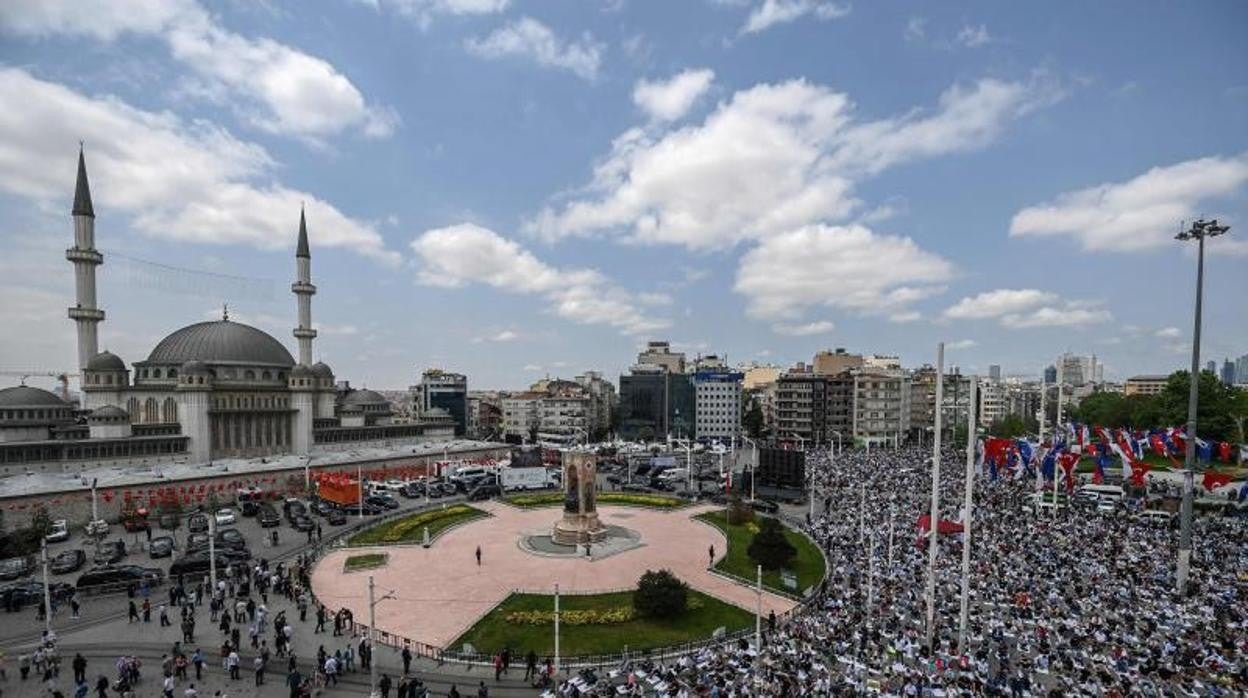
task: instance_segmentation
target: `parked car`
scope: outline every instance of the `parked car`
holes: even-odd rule
[[[171,513],[163,513],[158,518],[158,525],[160,529],[169,530],[176,530],[180,525],[180,519],[178,515]]]
[[[207,551],[197,551],[185,555],[172,563],[169,570],[170,577],[176,577],[182,575],[202,574],[209,571],[210,563],[210,557]],[[221,551],[217,551],[215,559],[215,567],[221,572],[233,562],[229,555]]]
[[[335,508],[326,515],[326,521],[331,525],[344,525],[346,522],[346,516],[340,509]]]
[[[49,568],[52,573],[57,574],[63,574],[77,571],[86,563],[87,557],[85,552],[79,549],[63,550],[52,558],[49,563]]]
[[[46,535],[45,540],[49,543],[54,543],[66,541],[70,537],[70,533],[67,521],[64,519],[59,519],[52,522],[50,532]]]
[[[347,505],[341,508],[344,515],[349,516],[357,516],[361,514],[361,509],[363,514],[369,516],[381,513],[384,509],[375,506],[366,502],[363,503]]]
[[[23,556],[0,560],[0,580],[15,580],[32,573],[34,569],[33,560],[27,556]]]
[[[476,486],[470,490],[467,497],[469,501],[480,501],[487,500],[502,494],[501,488],[496,484],[487,482]]]
[[[146,510],[139,512],[134,512],[126,515],[123,521],[124,530],[128,532],[136,532],[148,530],[150,527],[150,523],[147,517]]]
[[[457,493],[457,489],[454,483],[448,482],[443,482],[439,487],[445,496],[452,496]]]
[[[385,509],[395,509],[399,508],[400,504],[395,498],[387,494],[377,494],[367,497],[365,500],[368,504]]]
[[[107,521],[100,519],[89,522],[85,527],[85,531],[88,536],[97,536],[101,537],[106,536],[110,528]]]
[[[305,515],[296,515],[291,519],[290,523],[293,528],[298,531],[305,532],[313,530],[315,525],[311,518]]]
[[[6,611],[13,612],[19,611],[26,605],[43,603],[44,586],[42,582],[26,581],[6,586],[0,590],[0,603]],[[52,599],[59,602],[67,600],[72,595],[74,590],[71,585],[61,582],[56,582],[51,585],[48,590]]]
[[[118,562],[126,556],[126,550],[124,541],[118,540],[101,543],[93,557],[93,562],[97,565],[109,565]]]
[[[311,513],[319,516],[323,516],[327,515],[329,511],[333,509],[334,505],[322,499],[313,500],[310,507]]]
[[[174,545],[174,541],[172,537],[166,536],[161,536],[152,539],[148,545],[148,551],[151,558],[168,557],[172,556]]]
[[[257,515],[260,509],[259,503],[253,500],[249,499],[244,501],[240,505],[240,511],[243,517],[252,517]]]
[[[242,534],[237,529],[230,528],[216,531],[215,536],[215,541],[217,545],[226,545],[236,547],[246,545],[246,540]]]
[[[187,526],[189,531],[193,533],[207,532],[209,529],[209,521],[207,515],[202,513],[196,513],[188,518]]]
[[[215,514],[215,523],[219,526],[226,526],[235,524],[237,520],[236,514],[233,509],[226,507],[218,510]]]
[[[261,506],[257,516],[257,520],[261,526],[266,528],[279,526],[281,520],[276,510],[270,504],[265,504]]]
[[[424,496],[424,484],[417,482],[412,482],[404,486],[399,492],[400,495],[408,499],[420,498]]]
[[[307,507],[304,502],[296,498],[288,498],[283,501],[283,515],[289,519],[292,515],[292,513],[306,514]]]
[[[79,577],[76,585],[79,590],[106,587],[114,587],[121,588],[130,584],[138,584],[145,580],[151,585],[159,585],[164,577],[160,569],[142,567],[135,565],[121,565],[119,566],[104,566],[93,568]]]
[[[250,559],[251,555],[250,551],[246,545],[228,545],[216,543],[213,547],[218,555],[222,555],[231,560],[238,561],[245,561]],[[194,546],[188,545],[186,549],[186,555],[198,553],[206,554],[210,551],[207,541]]]
[[[751,503],[751,507],[756,511],[768,514],[776,514],[779,510],[779,505],[772,501],[757,499]]]

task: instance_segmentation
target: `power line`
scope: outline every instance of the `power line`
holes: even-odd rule
[[[274,279],[221,273],[175,266],[138,258],[113,250],[102,250],[110,261],[109,272],[112,277],[120,280],[123,284],[156,290],[164,293],[265,303],[272,302],[277,295],[279,282]]]

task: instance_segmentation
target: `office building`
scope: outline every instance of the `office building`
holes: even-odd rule
[[[1223,363],[1220,378],[1223,383],[1227,385],[1234,385],[1236,380],[1236,370],[1235,363],[1228,358],[1226,358]]]
[[[729,443],[739,438],[741,427],[743,373],[722,368],[722,364],[717,368],[703,368],[693,375],[695,398],[695,437],[700,441]]]
[[[467,432],[468,422],[467,379],[465,375],[436,369],[428,369],[422,375],[420,384],[412,388],[414,404],[417,412],[421,414],[428,414],[435,410],[442,410],[449,414],[455,426],[455,436],[464,436]]]
[[[898,443],[906,438],[910,427],[910,378],[904,371],[891,369],[873,369],[864,367],[862,371],[853,374],[853,416],[852,431],[855,442],[881,445]]]
[[[843,348],[837,348],[832,351],[820,351],[814,357],[812,364],[814,373],[827,376],[831,376],[862,368],[864,364],[864,356],[857,354],[850,354]]]
[[[988,379],[992,381],[1001,381],[1001,366],[994,364],[989,366],[988,371]]]
[[[637,364],[660,366],[670,373],[680,374],[685,372],[685,356],[683,352],[671,352],[669,341],[649,341],[644,351],[638,353]]]
[[[1165,375],[1136,375],[1125,380],[1123,392],[1125,396],[1140,395],[1154,395],[1163,391],[1168,382],[1169,376]]]

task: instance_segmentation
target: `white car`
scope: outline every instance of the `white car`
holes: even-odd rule
[[[89,522],[85,527],[85,531],[88,536],[99,536],[101,537],[106,536],[110,528],[108,522],[102,519]]]
[[[65,519],[54,520],[51,526],[50,531],[45,538],[48,543],[62,542],[69,539],[70,534],[68,525]]]
[[[231,508],[222,508],[217,511],[214,516],[216,525],[221,526],[236,524],[236,516],[234,512]]]

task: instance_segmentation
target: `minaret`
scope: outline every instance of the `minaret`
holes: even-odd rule
[[[66,251],[66,258],[75,266],[76,306],[68,308],[68,316],[76,322],[77,332],[78,366],[80,371],[86,368],[90,359],[98,353],[97,324],[104,320],[105,312],[96,307],[96,267],[103,263],[103,257],[94,247],[94,216],[83,152],[80,145],[76,187],[72,211],[74,226],[74,246]]]
[[[316,292],[316,287],[310,283],[310,254],[304,213],[301,207],[300,223],[296,255],[297,269],[297,280],[292,286],[292,292],[297,295],[299,325],[292,333],[298,339],[299,353],[299,363],[308,366],[312,366],[312,341],[317,335],[317,331],[311,327],[311,298]]]

